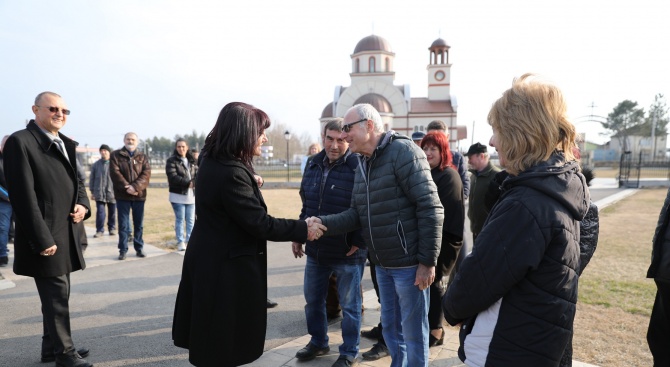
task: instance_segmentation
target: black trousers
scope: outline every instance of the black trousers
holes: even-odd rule
[[[650,319],[647,337],[648,344],[654,360],[654,366],[658,367],[661,366],[665,367],[670,365],[670,282],[656,279],[657,292]]]
[[[42,305],[43,323],[42,354],[71,354],[75,350],[71,335],[69,308],[70,282],[70,273],[56,277],[34,278]]]

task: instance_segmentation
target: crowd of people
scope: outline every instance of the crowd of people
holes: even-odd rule
[[[391,366],[428,366],[429,348],[444,343],[443,322],[460,327],[459,357],[467,366],[571,366],[571,345],[579,277],[596,249],[598,234],[597,207],[591,202],[588,185],[591,176],[579,166],[575,127],[567,118],[565,101],[558,87],[532,74],[524,74],[493,105],[487,118],[494,132],[488,144],[497,151],[501,168],[490,162],[488,146],[476,142],[464,155],[450,149],[447,126],[439,119],[430,123],[426,132],[414,133],[411,138],[385,128],[379,112],[369,104],[354,105],[342,116],[324,122],[320,143],[308,152],[300,189],[302,209],[298,220],[269,216],[261,191],[263,181],[253,168],[253,158],[260,155],[271,122],[265,111],[237,101],[223,106],[198,158],[181,138],[165,167],[175,222],[176,251],[186,251],[174,309],[172,338],[175,345],[189,350],[189,361],[196,366],[237,366],[253,362],[263,354],[267,322],[267,308],[277,304],[267,299],[267,241],[289,241],[295,259],[306,257],[304,275],[305,319],[310,341],[295,354],[298,361],[307,361],[329,352],[328,324],[330,298],[342,314],[342,341],[334,367],[355,366],[359,356],[370,361],[391,355]],[[85,268],[82,223],[92,212],[83,179],[77,175],[75,141],[60,133],[70,112],[61,96],[45,91],[36,97],[32,109],[35,115],[26,128],[4,138],[0,147],[0,266],[6,265],[10,217],[16,219],[14,273],[35,278],[43,315],[42,361],[68,367],[88,367],[89,349],[75,348],[70,329],[69,303],[70,273]],[[131,242],[138,257],[145,257],[143,234],[144,205],[152,172],[147,156],[137,149],[138,135],[130,131],[117,151],[104,144],[89,177],[90,199],[96,202],[96,237],[118,235],[118,260],[125,260]],[[668,318],[668,199],[663,209],[654,241],[654,258],[649,274],[659,286],[648,337],[655,360],[667,362]],[[381,309],[381,322],[371,330],[360,330],[363,310],[361,281],[367,260]],[[472,249],[464,249],[464,222],[467,214],[474,241]],[[377,339],[371,350],[359,353],[360,336]]]

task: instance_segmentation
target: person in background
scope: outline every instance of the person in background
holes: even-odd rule
[[[197,148],[192,148],[191,150],[191,154],[196,163],[197,164],[199,157],[200,153]]]
[[[463,261],[443,300],[445,318],[450,325],[461,325],[458,356],[466,365],[527,366],[557,366],[570,339],[576,307],[580,264],[579,223],[585,216],[589,208],[590,194],[574,153],[576,130],[567,117],[567,107],[559,88],[531,74],[526,74],[515,80],[512,85],[493,105],[487,117],[494,131],[489,144],[497,150],[501,164],[510,175],[502,183],[502,194],[491,210],[470,254]]]
[[[0,267],[6,267],[9,261],[8,252],[8,246],[9,235],[12,213],[12,209],[8,194],[6,181],[4,174],[3,163],[4,157],[2,152],[8,136],[5,136],[0,144]]]
[[[254,174],[253,157],[261,155],[261,147],[267,140],[265,131],[271,124],[266,112],[245,103],[233,102],[223,107],[214,127],[207,136],[202,152],[196,182],[198,193],[196,197],[196,221],[183,263],[182,274],[175,303],[172,336],[175,345],[189,350],[189,362],[197,366],[227,367],[248,364],[263,354],[267,322],[267,308],[263,304],[263,299],[267,299],[267,241],[312,241],[321,237],[326,227],[311,221],[274,218],[267,213],[267,208]]]
[[[411,137],[415,144],[419,145],[420,147],[422,139],[426,136],[426,135],[427,134],[421,131],[417,131],[413,133]]]
[[[470,220],[470,227],[473,237],[475,241],[477,236],[481,230],[488,215],[489,211],[484,202],[486,193],[492,180],[497,172],[501,169],[491,163],[489,159],[488,150],[486,146],[478,142],[470,146],[469,150],[466,154],[471,169],[470,186],[470,195],[468,209],[468,217]]]
[[[327,236],[315,241],[308,241],[304,252],[302,243],[292,242],[292,252],[297,259],[307,255],[304,280],[305,311],[308,332],[311,336],[309,343],[295,354],[298,361],[307,361],[330,351],[329,343],[326,301],[331,273],[336,276],[337,292],[339,303],[342,309],[343,319],[341,324],[343,343],[339,348],[339,357],[332,367],[346,367],[354,364],[359,350],[362,298],[360,286],[367,254],[360,230],[335,236]],[[342,130],[342,118],[326,120],[323,134],[324,148],[321,152],[314,155],[304,173],[300,188],[300,195],[303,203],[300,219],[321,215],[339,213],[349,208],[356,169],[358,165],[358,158],[349,151],[347,142],[340,137]]]
[[[461,178],[464,192],[464,199],[468,200],[470,191],[470,180],[464,158],[462,154],[455,150],[451,150],[454,167],[455,166]],[[428,124],[426,128],[426,132],[429,133],[435,131],[443,133],[447,136],[447,139],[449,139],[450,134],[445,123],[440,120],[434,120]]]
[[[90,216],[90,205],[84,183],[77,176],[75,149],[78,143],[59,132],[65,125],[70,112],[61,96],[50,91],[38,94],[32,107],[35,118],[29,122],[26,129],[15,132],[7,140],[2,153],[9,158],[4,160],[4,174],[16,221],[15,254],[13,268],[15,274],[34,278],[41,303],[43,331],[41,353],[41,362],[55,362],[58,367],[88,367],[93,366],[84,359],[89,353],[88,349],[75,349],[70,326],[69,304],[71,283],[69,273],[86,268],[77,225]]]
[[[313,143],[308,147],[308,151],[307,155],[302,157],[301,160],[301,167],[300,165],[301,174],[304,174],[305,169],[311,159],[315,154],[319,153],[322,149],[320,144],[318,143]]]
[[[381,298],[381,314],[384,338],[392,359],[391,366],[428,366],[429,358],[428,340],[429,328],[428,324],[429,288],[435,278],[435,267],[441,242],[444,213],[435,185],[430,174],[430,167],[422,150],[407,137],[391,131],[385,132],[381,116],[371,104],[356,104],[345,113],[341,138],[347,141],[352,152],[361,154],[353,188],[351,207],[344,212],[313,218],[317,223],[321,221],[329,230],[328,235],[336,235],[361,228],[375,270]]]
[[[176,140],[174,154],[167,160],[165,170],[169,186],[169,200],[175,214],[175,228],[177,243],[176,249],[179,251],[184,251],[190,238],[195,219],[195,183],[198,167],[195,159],[192,155],[185,139],[180,138]]]
[[[133,242],[136,255],[142,258],[147,256],[143,251],[144,242],[143,237],[143,227],[144,209],[151,172],[149,158],[136,148],[139,141],[137,134],[130,132],[124,135],[124,147],[112,152],[110,159],[110,174],[114,187],[114,195],[117,201],[117,206],[119,226],[119,238],[118,245],[119,253],[118,260],[125,260],[128,249],[128,241],[131,235],[130,214],[132,209],[133,225]]]
[[[670,350],[669,346],[670,336],[670,224],[670,191],[669,189],[660,212],[658,221],[652,243],[652,252],[651,263],[647,273],[647,278],[653,278],[656,285],[657,290],[649,322],[647,334],[647,339],[648,345],[654,360],[654,366],[670,366]]]
[[[450,275],[455,265],[460,250],[463,244],[464,223],[465,215],[464,210],[463,187],[457,171],[453,164],[448,140],[445,134],[431,132],[423,138],[420,145],[426,155],[429,164],[431,168],[431,175],[437,187],[439,197],[444,209],[444,219],[442,229],[442,241],[436,266],[435,279],[430,287],[430,305],[428,315],[428,320],[430,329],[429,342],[430,347],[444,344],[444,332],[442,324],[444,318],[441,303],[442,298],[446,290],[443,278]]]
[[[105,220],[107,220],[107,228],[110,235],[116,235],[116,201],[114,195],[113,184],[110,175],[110,163],[111,149],[107,144],[102,144],[99,150],[101,158],[92,165],[89,180],[89,188],[91,192],[91,199],[96,202],[96,234],[92,237],[97,238],[104,236]]]

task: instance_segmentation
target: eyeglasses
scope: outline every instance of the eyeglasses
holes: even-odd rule
[[[365,118],[362,119],[348,124],[343,125],[342,129],[345,133],[349,133],[353,125],[368,120]]]
[[[55,113],[56,113],[59,111],[60,111],[65,115],[69,115],[71,111],[68,109],[61,108],[50,106],[52,107],[44,107],[47,108],[50,112]],[[43,106],[35,105],[38,107],[42,107]]]

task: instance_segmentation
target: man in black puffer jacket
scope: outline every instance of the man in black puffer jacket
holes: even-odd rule
[[[359,104],[350,108],[345,115],[342,137],[348,142],[351,151],[362,154],[355,176],[351,208],[339,214],[319,217],[328,230],[327,235],[334,235],[360,228],[369,252],[371,262],[375,264],[375,271],[379,287],[382,315],[383,335],[392,357],[392,366],[408,365],[414,367],[428,366],[428,321],[429,287],[434,280],[437,257],[440,249],[444,211],[430,173],[430,167],[422,150],[407,137],[391,131],[384,132],[382,118],[370,104]]]
[[[360,288],[367,252],[359,230],[334,236],[323,237],[313,241],[307,241],[306,251],[307,257],[304,280],[305,311],[308,331],[311,336],[311,340],[306,347],[296,353],[297,360],[306,361],[329,351],[326,302],[331,273],[337,277],[337,293],[343,316],[342,325],[343,344],[339,348],[340,357],[334,366],[348,366],[354,363],[359,349],[362,297]],[[348,149],[349,144],[340,137],[342,129],[342,118],[336,118],[326,121],[323,133],[324,149],[313,157],[306,167],[300,189],[300,194],[303,204],[300,219],[304,220],[309,217],[339,213],[348,209],[350,205],[355,172],[358,165],[357,155],[351,153]],[[293,253],[296,258],[303,256],[302,244],[293,241],[292,246]]]

